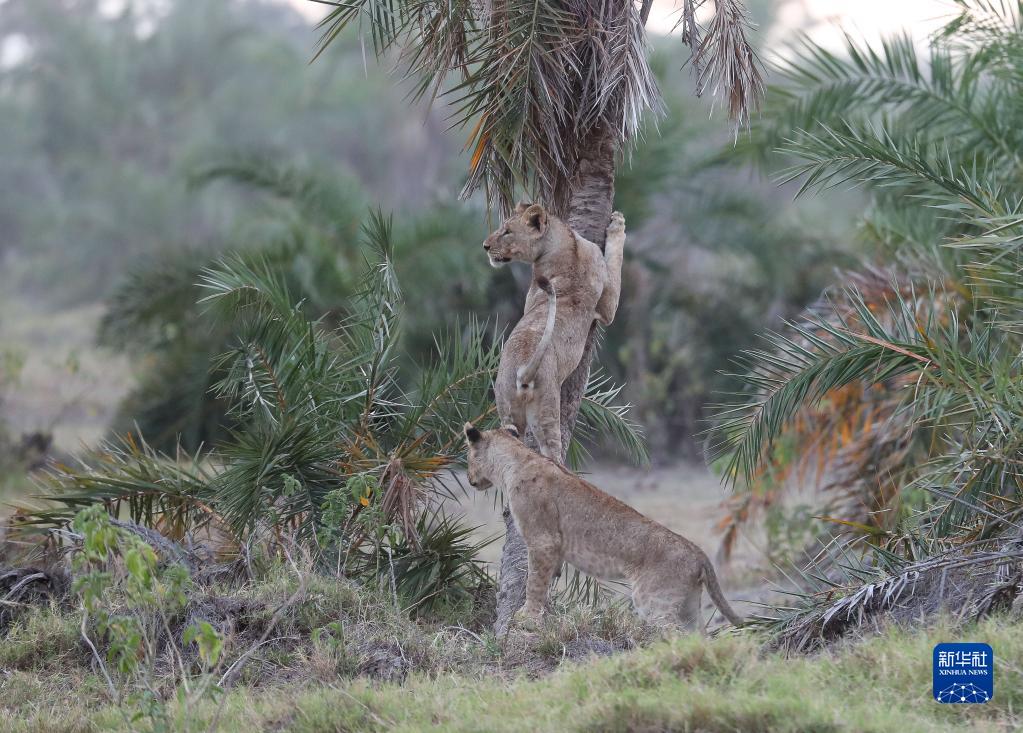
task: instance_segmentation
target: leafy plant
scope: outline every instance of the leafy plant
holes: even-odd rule
[[[83,457],[80,467],[59,466],[50,474],[46,506],[23,513],[20,527],[61,525],[84,506],[100,503],[115,514],[126,507],[133,520],[181,539],[209,525],[230,537],[227,551],[241,551],[255,543],[273,552],[295,540],[312,549],[324,566],[355,577],[386,580],[404,607],[423,610],[469,598],[487,578],[475,555],[482,545],[442,511],[441,500],[456,496],[447,472],[463,463],[463,423],[492,424],[495,418],[490,391],[500,352],[480,323],[471,322],[437,341],[433,362],[422,367],[413,388],[408,387],[400,367],[402,297],[395,274],[390,219],[374,213],[365,227],[367,277],[343,306],[344,317],[333,326],[325,319],[312,320],[271,261],[231,256],[199,274],[210,318],[230,335],[231,348],[216,359],[216,392],[236,427],[228,439],[201,453],[160,454],[134,436]],[[642,443],[623,409],[613,404],[619,389],[599,378],[589,392],[582,420],[586,428],[619,436],[632,451],[642,453]]]
[[[770,470],[779,476],[777,445],[793,434],[802,455],[787,467],[816,463],[833,498],[830,519],[839,533],[866,537],[876,566],[891,567],[895,559],[918,561],[952,551],[961,555],[995,550],[1018,533],[1023,515],[1023,489],[1018,470],[1023,448],[1017,427],[1023,417],[1023,395],[1019,385],[1023,296],[1019,279],[1023,222],[1020,216],[1020,169],[1015,158],[1023,110],[1018,103],[1023,64],[1018,48],[1023,36],[1023,5],[961,0],[959,16],[934,38],[925,63],[909,41],[892,41],[875,50],[849,40],[845,59],[807,42],[784,71],[790,85],[762,131],[765,141],[788,129],[783,151],[795,160],[782,179],[801,178],[803,191],[851,182],[864,185],[872,196],[865,229],[893,264],[852,276],[785,332],[769,336],[767,348],[748,352],[741,364],[745,392],[722,411],[715,446],[729,480],[751,488]]]
[[[73,558],[74,589],[81,603],[82,613],[80,631],[107,683],[110,694],[117,703],[126,702],[136,708],[131,724],[145,717],[166,726],[166,713],[155,684],[159,656],[165,650],[174,656],[175,644],[165,642],[173,637],[172,620],[185,609],[190,582],[187,569],[178,563],[162,566],[153,548],[136,535],[112,524],[109,515],[97,505],[78,512],[70,526],[82,543]],[[196,644],[201,671],[196,677],[192,675],[184,659],[175,658],[182,684],[178,691],[179,714],[185,713],[203,698],[221,692],[212,673],[217,668],[223,647],[223,637],[209,623],[200,621],[185,628],[182,637],[184,647]],[[101,655],[96,642],[90,636],[91,629],[99,634],[106,649],[105,655]]]
[[[209,291],[200,284],[204,270],[232,268],[236,277],[271,272],[303,315],[331,329],[353,315],[348,309],[365,282],[370,264],[366,261],[358,234],[363,219],[358,190],[347,178],[320,172],[317,168],[288,165],[266,155],[236,152],[212,158],[190,175],[191,186],[229,185],[259,195],[260,206],[240,220],[237,249],[226,259],[190,249],[164,255],[127,275],[107,300],[107,310],[99,330],[99,342],[147,363],[139,384],[121,404],[114,426],[115,432],[140,431],[152,446],[170,453],[180,445],[189,451],[216,444],[239,426],[228,397],[215,388],[225,378],[223,353],[236,347],[237,320],[210,309]],[[400,365],[406,381],[418,377],[418,363],[434,355],[434,333],[448,323],[449,310],[485,312],[483,296],[491,277],[484,262],[466,258],[451,243],[476,236],[472,209],[457,211],[452,206],[440,206],[413,219],[409,226],[389,231],[394,272],[416,273],[403,321],[401,345],[411,352]]]

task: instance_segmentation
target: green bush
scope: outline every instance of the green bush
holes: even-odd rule
[[[873,48],[849,39],[843,57],[806,40],[780,69],[784,82],[757,135],[764,146],[786,137],[781,149],[793,162],[782,180],[801,180],[801,192],[850,183],[861,184],[871,197],[862,228],[874,240],[879,261],[847,275],[844,283],[784,332],[767,336],[768,347],[747,352],[741,362],[744,391],[723,410],[716,432],[716,449],[728,479],[751,491],[764,477],[815,465],[826,480],[827,508],[839,541],[805,580],[812,590],[802,609],[826,623],[835,616],[835,603],[855,600],[858,589],[889,589],[909,575],[971,565],[972,590],[953,599],[967,615],[988,612],[1000,581],[994,565],[1014,566],[1023,556],[1015,544],[1023,514],[1023,485],[1018,467],[1023,455],[1023,391],[1020,379],[1023,237],[1019,200],[1023,186],[1018,161],[1023,110],[1015,101],[1023,91],[1023,15],[1015,5],[964,0],[958,16],[921,53],[909,38],[895,38]],[[800,451],[786,466],[780,465],[778,449],[795,444]],[[791,619],[798,628],[806,617]]]

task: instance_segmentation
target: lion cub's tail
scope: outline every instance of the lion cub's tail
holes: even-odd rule
[[[553,285],[547,278],[541,276],[536,279],[537,286],[546,293],[548,302],[547,320],[544,331],[535,351],[529,361],[516,372],[517,385],[518,389],[527,389],[531,388],[541,361],[552,341],[555,323],[557,298]]]
[[[704,557],[702,576],[703,583],[714,604],[731,623],[736,626],[742,626],[745,620],[733,610],[724,596],[718,582],[716,574],[709,559]]]

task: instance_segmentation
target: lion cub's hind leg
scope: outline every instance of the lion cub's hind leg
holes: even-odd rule
[[[514,425],[518,431],[520,436],[525,436],[528,423],[526,406],[518,395],[514,379],[507,379],[505,375],[499,372],[495,386],[495,400],[500,421],[502,425]]]
[[[538,442],[541,455],[558,463],[562,462],[561,421],[560,387],[555,379],[548,378],[556,375],[545,375],[543,381],[538,380],[537,385],[529,396],[527,421],[533,429]]]
[[[633,603],[639,616],[648,623],[661,627],[674,627],[678,624],[677,599],[665,597],[663,593],[651,591],[644,591],[638,592],[634,590],[632,596]]]
[[[688,632],[703,632],[701,609],[701,587],[697,577],[690,578],[673,572],[670,576],[666,574],[659,574],[634,584],[632,598],[637,611],[644,620],[659,626],[669,626]]]
[[[704,631],[701,608],[701,591],[698,587],[686,597],[680,600],[676,605],[676,622],[680,628],[686,631],[693,632],[703,633]]]

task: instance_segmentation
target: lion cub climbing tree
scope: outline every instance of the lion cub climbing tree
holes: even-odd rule
[[[560,390],[562,385],[580,363],[594,320],[608,326],[613,320],[619,302],[625,234],[624,217],[619,213],[612,214],[604,254],[599,247],[571,230],[562,220],[550,215],[539,205],[520,204],[513,215],[487,238],[483,246],[495,267],[513,261],[532,264],[532,286],[527,295],[524,313],[505,342],[494,390],[501,423],[514,424],[524,436],[528,428],[537,440],[540,454],[562,463]]]

